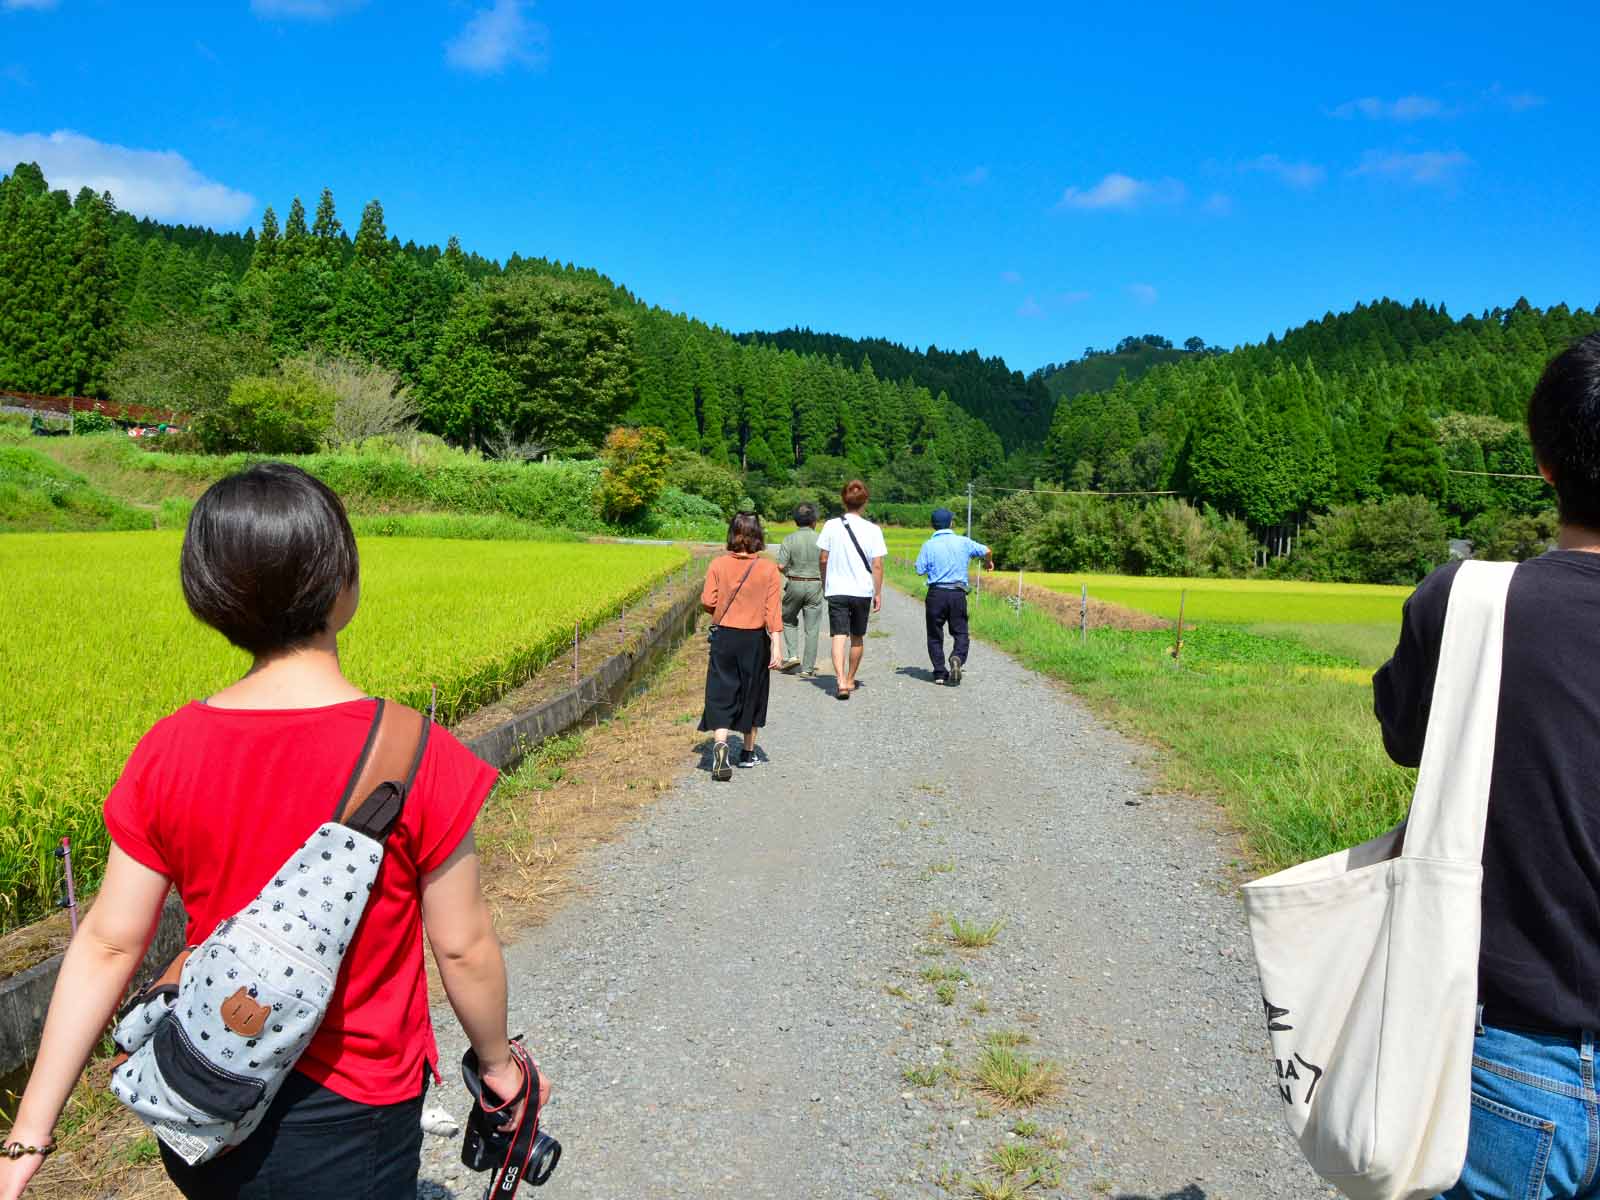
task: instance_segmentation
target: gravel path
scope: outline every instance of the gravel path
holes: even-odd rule
[[[1063,1068],[1060,1095],[1025,1114],[1049,1136],[1060,1184],[1029,1195],[1105,1195],[1131,1200],[1262,1200],[1330,1194],[1300,1162],[1280,1125],[1241,907],[1220,869],[1229,852],[1203,803],[1154,794],[1144,751],[1093,719],[1071,695],[981,643],[960,689],[930,686],[918,602],[892,593],[868,640],[862,690],[847,704],[831,698],[831,680],[774,679],[768,764],[716,785],[701,767],[584,868],[588,893],[509,950],[513,1019],[556,1084],[546,1123],[566,1150],[547,1197],[938,1197],[971,1192],[960,1180],[985,1176],[985,1152],[1006,1141],[1018,1114],[998,1111],[957,1077],[918,1087],[904,1072],[946,1063],[968,1068],[988,1034],[1014,1030]],[[479,1196],[484,1182],[458,1167],[459,1140],[426,1139],[422,1196]],[[960,952],[931,928],[933,913],[1006,923],[991,947]],[[464,1049],[454,1020],[446,1008],[434,1013],[447,1065]],[[949,1005],[922,976],[929,967],[964,971]],[[454,1075],[429,1098],[459,1116],[466,1097]]]

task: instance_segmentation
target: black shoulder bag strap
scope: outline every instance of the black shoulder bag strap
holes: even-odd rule
[[[722,618],[726,617],[744,584],[750,575],[757,559],[753,556],[746,570],[733,590],[727,602],[723,607],[719,615],[713,620],[712,625],[713,630],[719,625]]]
[[[869,575],[871,574],[871,562],[861,546],[846,518],[841,516],[841,522],[848,534]]]

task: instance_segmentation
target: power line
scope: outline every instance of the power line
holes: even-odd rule
[[[1475,476],[1512,479],[1531,480],[1546,482],[1542,475],[1491,472],[1485,471],[1473,471],[1458,469],[1447,469],[1448,473]]]
[[[1074,495],[1113,496],[1152,496],[1175,495],[1181,494],[1175,490],[1153,491],[1116,491],[1074,490],[1066,491],[1029,488],[977,487],[976,491],[1020,493],[1069,496]]]

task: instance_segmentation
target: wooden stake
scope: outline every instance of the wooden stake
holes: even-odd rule
[[[1176,640],[1173,652],[1175,664],[1180,661],[1183,640],[1184,612],[1186,597],[1186,588],[1180,592],[1180,606],[1178,611]]]
[[[1082,584],[1080,615],[1080,624],[1081,644],[1086,646],[1087,636],[1087,583]]]

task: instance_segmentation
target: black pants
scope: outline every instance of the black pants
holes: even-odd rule
[[[944,678],[946,674],[944,647],[944,627],[947,622],[953,641],[952,653],[966,662],[969,652],[967,594],[962,588],[932,587],[927,592],[925,604],[925,618],[929,654],[935,678]]]
[[[191,1200],[415,1200],[423,1135],[420,1123],[424,1097],[385,1106],[366,1105],[345,1098],[293,1071],[278,1094],[261,1126],[239,1147],[210,1161],[191,1168],[162,1144],[161,1151],[169,1178]]]

